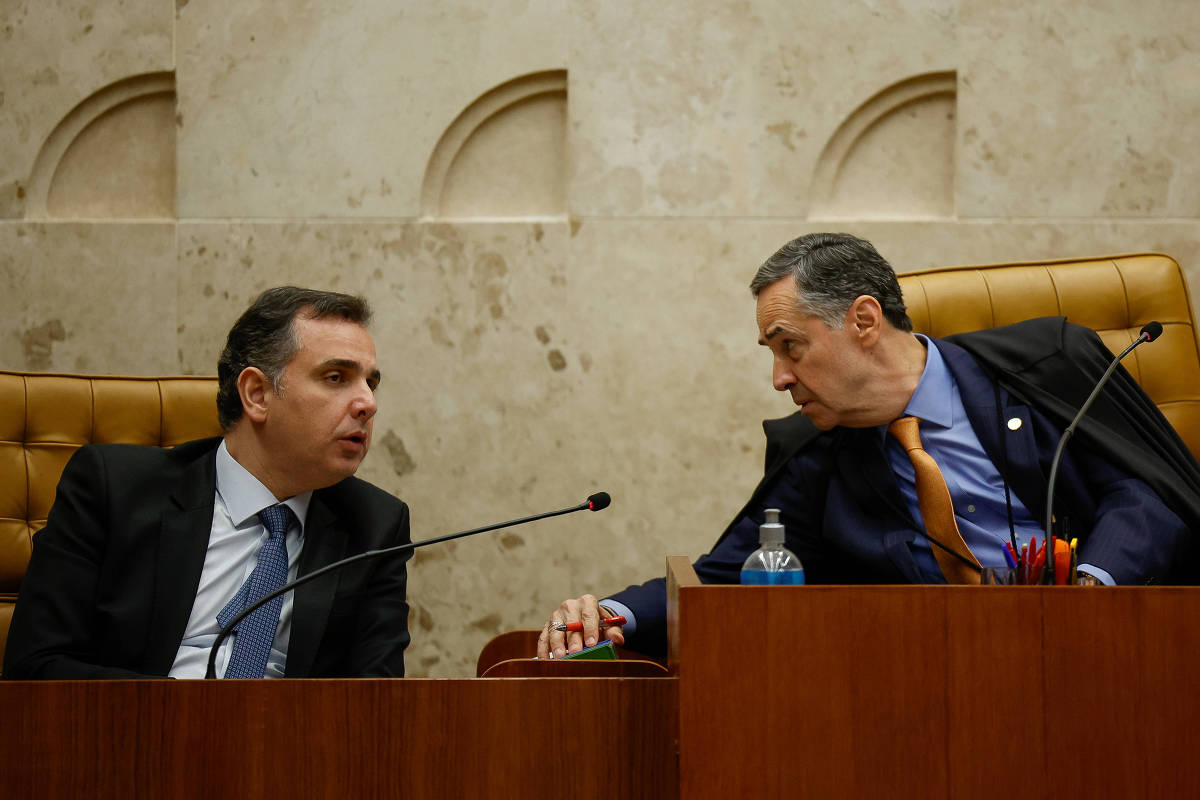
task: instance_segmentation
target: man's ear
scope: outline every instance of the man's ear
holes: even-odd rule
[[[880,335],[885,321],[882,309],[879,303],[875,298],[868,295],[860,295],[851,305],[847,312],[845,320],[845,327],[851,328],[856,337],[862,344],[869,346],[873,345]]]
[[[253,423],[263,423],[267,417],[269,402],[274,393],[272,383],[263,371],[255,367],[247,367],[239,374],[237,382],[238,391],[245,416]]]

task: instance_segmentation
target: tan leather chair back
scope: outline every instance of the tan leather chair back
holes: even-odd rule
[[[0,371],[0,661],[19,587],[30,557],[32,535],[44,526],[62,470],[74,451],[86,443],[127,443],[170,447],[190,440],[221,434],[216,411],[216,378],[205,377],[153,378],[131,377],[106,377]]]
[[[1200,354],[1187,286],[1177,261],[1163,254],[1135,254],[1110,257],[932,269],[900,275],[900,283],[916,330],[936,337],[999,326],[1041,316],[1064,316],[1070,321],[1096,330],[1108,348],[1116,354],[1134,340],[1145,323],[1157,320],[1165,328],[1161,338],[1134,351],[1122,362],[1178,432],[1194,456],[1200,457]]]

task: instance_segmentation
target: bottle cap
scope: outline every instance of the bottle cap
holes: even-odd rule
[[[760,545],[782,545],[785,537],[785,532],[784,525],[779,522],[780,509],[765,509],[765,521],[760,527]]]

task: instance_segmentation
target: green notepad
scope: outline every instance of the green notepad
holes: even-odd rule
[[[591,647],[585,648],[574,653],[569,653],[561,658],[565,659],[604,660],[617,660],[617,656],[613,642],[609,640],[606,640]]]

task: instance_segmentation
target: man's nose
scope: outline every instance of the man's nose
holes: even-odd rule
[[[378,408],[376,398],[374,393],[364,381],[353,402],[352,411],[352,416],[366,420],[372,418],[375,414]]]
[[[788,391],[792,385],[796,383],[796,379],[789,366],[784,360],[776,358],[774,362],[773,367],[773,384],[775,389],[779,391]]]

